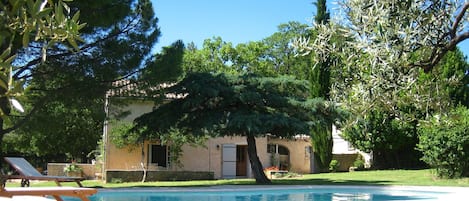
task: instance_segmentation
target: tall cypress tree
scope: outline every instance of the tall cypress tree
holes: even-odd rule
[[[314,19],[317,24],[325,24],[329,22],[330,18],[330,14],[327,10],[326,4],[326,0],[317,0],[317,2],[313,2],[313,5],[315,5],[317,9],[316,15]]]
[[[316,162],[321,171],[327,171],[329,164],[332,159],[332,149],[333,145],[332,134],[332,123],[325,123],[319,126],[312,130],[312,145]],[[311,97],[321,97],[326,100],[329,100],[330,96],[330,79],[331,75],[330,71],[331,59],[327,54],[322,61],[317,62],[314,68],[310,79],[311,85]],[[327,10],[326,4],[326,0],[317,0],[317,2],[313,2],[317,9],[316,15],[314,19],[316,24],[325,24],[329,22],[330,18],[330,14]]]

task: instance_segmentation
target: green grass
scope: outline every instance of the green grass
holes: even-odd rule
[[[294,178],[282,179],[273,179],[273,185],[401,185],[424,186],[452,186],[469,187],[469,178],[453,179],[439,179],[435,177],[431,170],[384,170],[380,171],[363,171],[336,173],[309,174]],[[153,182],[107,183],[89,180],[83,182],[83,185],[87,187],[113,188],[134,187],[189,187],[204,186],[227,185],[255,185],[255,181],[252,179],[234,179],[230,180],[215,180],[193,181],[169,181]],[[55,183],[51,182],[42,182],[38,183],[32,183],[31,186],[55,186]],[[19,183],[8,183],[7,186],[19,186]],[[67,183],[66,186],[76,186],[76,183]]]
[[[380,171],[362,171],[338,173],[329,173],[305,175],[301,178],[281,180],[275,181],[275,183],[284,184],[292,184],[305,185],[312,184],[325,185],[323,184],[332,185],[402,185],[425,186],[460,186],[469,187],[469,178],[451,179],[440,179],[435,176],[431,170],[382,170]]]

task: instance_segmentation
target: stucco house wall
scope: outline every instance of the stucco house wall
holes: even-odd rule
[[[116,147],[111,141],[109,136],[112,131],[113,127],[112,123],[106,122],[103,135],[104,141],[104,152],[105,150],[104,159],[103,170],[141,170],[141,157],[142,159],[141,151],[141,147],[137,146],[121,148]],[[145,113],[151,111],[154,105],[152,101],[147,101],[139,99],[119,99],[120,105],[112,105],[112,99],[108,99],[107,108],[109,110],[115,110],[113,111],[107,111],[111,116],[108,118],[112,119],[116,118],[113,116],[117,110],[129,112],[126,115],[119,119],[119,121],[132,122],[136,118]],[[147,153],[145,153],[144,158],[147,158]]]
[[[183,146],[183,157],[182,155],[181,160],[183,167],[177,170],[194,171],[209,171],[214,172],[214,178],[222,178],[222,156],[223,152],[222,147],[223,144],[246,145],[247,147],[246,137],[219,137],[210,139],[206,142],[204,147],[194,147],[189,145]],[[269,155],[267,152],[267,138],[256,138],[256,144],[259,158],[264,166],[269,163]],[[247,177],[252,176],[249,171]]]
[[[334,124],[332,128],[333,138],[333,148],[332,153],[336,156],[335,159],[342,163],[342,167],[340,167],[340,170],[345,171],[351,166],[357,157],[357,155],[361,155],[363,158],[366,167],[370,167],[372,162],[371,155],[371,154],[366,153],[354,148],[353,147],[350,142],[349,142],[342,138],[341,133],[341,132]]]
[[[269,139],[269,144],[276,144],[284,146],[288,149],[290,153],[289,157],[290,163],[289,171],[300,173],[311,173],[311,155],[310,151],[311,143],[309,137],[300,137],[295,139],[281,139],[275,138]]]

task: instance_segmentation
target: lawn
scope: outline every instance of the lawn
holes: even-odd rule
[[[439,179],[435,177],[431,170],[393,170],[371,171],[362,171],[350,172],[313,174],[303,175],[299,177],[283,179],[273,179],[273,185],[400,185],[423,186],[452,186],[469,187],[469,178],[453,179]],[[83,182],[83,185],[87,187],[101,187],[106,188],[129,187],[182,187],[203,186],[226,185],[255,185],[255,181],[252,179],[232,179],[230,180],[215,180],[193,181],[176,181],[172,182],[168,181],[153,182],[109,183],[105,183],[98,181],[87,180]],[[32,183],[31,186],[55,186],[55,183],[51,182],[43,182],[39,183]],[[18,186],[18,183],[8,183],[8,186]],[[76,186],[76,183],[70,183],[65,185]]]

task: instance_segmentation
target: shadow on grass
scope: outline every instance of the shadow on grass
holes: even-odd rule
[[[372,181],[364,180],[341,180],[321,179],[316,178],[312,179],[275,179],[271,182],[276,185],[384,185],[390,185],[391,183],[390,181],[382,180],[376,180]]]
[[[178,187],[182,188],[197,187],[204,187],[234,185],[266,185],[264,184],[256,184],[255,180],[251,179],[235,179],[231,180],[216,180],[196,182],[192,181],[184,182],[156,182],[134,183],[129,183],[115,184],[115,186],[92,186],[95,188],[139,188],[162,187]],[[363,185],[367,185],[382,186],[389,185],[390,181],[382,180],[371,181],[359,180],[336,180],[313,178],[315,179],[276,179],[272,180],[272,185]]]

